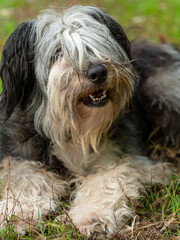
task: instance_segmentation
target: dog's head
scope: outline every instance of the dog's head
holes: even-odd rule
[[[94,149],[101,137],[102,133],[106,132],[115,118],[124,110],[131,97],[132,93],[134,78],[133,70],[130,61],[130,44],[121,26],[109,16],[96,8],[92,7],[75,6],[68,9],[62,14],[49,10],[45,11],[34,20],[21,24],[9,38],[4,48],[2,56],[1,69],[0,71],[3,84],[3,90],[0,100],[0,108],[7,120],[17,107],[28,114],[33,113],[34,121],[36,129],[43,132],[47,136],[59,144],[65,139],[70,138],[77,138],[77,134],[85,142],[90,142]]]

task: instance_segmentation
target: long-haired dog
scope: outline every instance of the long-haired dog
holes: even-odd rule
[[[1,125],[0,142],[1,174],[1,185],[0,218],[2,225],[14,214],[13,223],[18,231],[23,231],[29,219],[37,220],[56,208],[57,200],[67,195],[70,183],[69,176],[82,179],[73,195],[73,200],[69,215],[80,232],[89,236],[97,232],[103,239],[103,234],[110,237],[123,226],[128,217],[134,217],[130,202],[137,203],[145,190],[144,186],[156,183],[162,183],[170,171],[168,164],[156,163],[143,156],[143,141],[152,128],[160,124],[164,135],[169,134],[171,142],[178,142],[179,131],[180,101],[180,53],[168,44],[156,46],[145,43],[135,43],[130,51],[130,44],[121,26],[105,13],[94,7],[73,6],[61,14],[51,10],[45,11],[34,20],[22,23],[12,34],[7,41],[3,49],[0,72],[2,80],[3,88],[0,99]],[[126,225],[123,230],[129,229]]]

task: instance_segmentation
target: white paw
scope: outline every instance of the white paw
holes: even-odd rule
[[[118,231],[123,232],[130,228],[125,224],[127,218],[133,217],[132,209],[129,205],[129,202],[127,196],[131,198],[138,196],[136,189],[131,182],[129,184],[128,180],[124,181],[124,179],[119,177],[119,171],[116,169],[107,173],[94,175],[83,182],[79,189],[77,190],[76,195],[69,214],[74,224],[82,234],[89,236],[96,235],[100,238],[104,239],[113,237]],[[126,186],[126,195],[121,185]]]
[[[21,235],[24,235],[27,231],[28,229],[34,227],[32,226],[36,226],[35,221],[33,217],[33,211],[32,211],[29,209],[23,210],[23,208],[18,202],[14,202],[10,200],[9,200],[7,205],[6,202],[7,201],[1,201],[0,204],[0,229],[8,231],[11,229],[15,232],[17,232]]]
[[[80,213],[76,212],[78,209],[76,206],[76,209],[72,209],[69,213],[69,215],[71,218],[74,224],[81,234],[85,235],[89,237],[92,236],[97,238],[95,239],[108,239],[113,237],[117,232],[121,232],[121,233],[126,231],[129,230],[129,226],[125,225],[125,220],[126,218],[120,214],[120,215],[116,217],[117,213],[118,215],[118,209],[116,212],[112,209],[111,211],[109,208],[108,212],[102,210],[94,212],[84,211],[84,215],[79,208],[79,212]]]
[[[115,199],[118,201],[114,201],[113,196],[111,198],[99,199],[94,202],[92,198],[88,199],[78,199],[78,202],[75,201],[69,213],[69,215],[77,229],[81,232],[80,233],[89,237],[94,235],[98,239],[107,239],[113,237],[116,233],[120,231],[121,233],[130,229],[125,223],[126,219],[132,216],[132,209],[126,203],[123,198]]]
[[[25,235],[27,231],[30,227],[29,227],[31,223],[32,226],[32,223],[28,222],[27,219],[23,219],[23,220],[18,219],[18,216],[12,215],[9,217],[2,215],[1,214],[0,221],[0,229],[2,230],[9,231],[11,228],[14,232],[18,232],[21,236]]]

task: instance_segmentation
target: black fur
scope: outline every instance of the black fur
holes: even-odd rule
[[[179,101],[180,95],[178,94],[180,86],[180,54],[179,50],[171,45],[165,44],[156,45],[146,42],[140,41],[138,42],[132,42],[131,46],[131,50],[132,58],[134,59],[133,64],[139,79],[136,83],[135,87],[134,98],[135,109],[137,113],[142,130],[143,129],[145,138],[156,128],[160,128],[161,133],[159,137],[162,138],[161,142],[164,143],[167,138],[173,145],[180,144],[180,105]],[[152,87],[146,84],[151,78]]]
[[[10,36],[5,45],[2,54],[0,69],[0,74],[2,81],[3,90],[1,94],[0,108],[1,114],[1,121],[2,125],[0,131],[0,159],[8,155],[19,157],[30,160],[47,161],[48,143],[49,145],[48,139],[40,137],[34,129],[34,111],[40,101],[41,103],[41,91],[36,80],[34,69],[34,43],[35,37],[32,30],[33,21],[29,21],[21,24],[17,28]],[[35,104],[31,106],[33,98],[37,98]]]
[[[14,110],[15,107],[19,104],[23,111],[25,110],[27,102],[29,102],[32,93],[35,87],[35,83],[36,81],[33,64],[34,57],[33,42],[33,38],[31,30],[32,28],[33,22],[25,22],[18,26],[16,30],[11,34],[4,47],[2,54],[0,69],[0,75],[2,80],[2,84],[3,90],[1,95],[0,108],[1,113],[4,119],[8,119]]]
[[[120,25],[112,18],[107,14],[103,13],[100,11],[98,11],[98,15],[92,15],[93,19],[94,18],[101,23],[107,26],[107,27],[110,31],[115,40],[118,42],[125,51],[128,57],[131,58],[130,49],[130,43],[124,31]]]

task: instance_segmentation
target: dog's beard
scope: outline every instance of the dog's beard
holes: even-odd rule
[[[91,150],[97,151],[100,143],[106,134],[112,123],[120,113],[124,112],[125,107],[128,103],[131,96],[134,80],[134,74],[130,63],[126,53],[119,43],[113,38],[108,28],[103,23],[99,22],[86,12],[82,12],[79,16],[75,10],[75,15],[68,14],[56,21],[52,15],[46,15],[50,21],[50,25],[43,21],[45,19],[40,17],[36,24],[37,37],[36,56],[36,74],[40,85],[44,95],[41,105],[35,113],[35,126],[38,132],[43,132],[53,143],[62,147],[69,141],[72,141],[74,145],[81,146],[85,154]],[[104,65],[107,69],[108,75],[106,80],[101,84],[92,83],[88,78],[86,74],[90,67],[97,64]]]
[[[64,59],[56,61],[51,70],[47,86],[47,102],[45,107],[44,105],[45,110],[42,115],[42,107],[36,114],[38,120],[41,115],[42,125],[42,129],[45,135],[51,139],[53,143],[61,147],[69,141],[71,140],[76,146],[81,146],[85,156],[90,150],[97,152],[100,143],[105,137],[113,121],[123,112],[131,97],[132,93],[132,75],[131,79],[122,68],[118,68],[113,65],[106,63],[105,64],[108,70],[108,75],[106,81],[100,85],[96,85],[79,73]],[[102,95],[105,99],[105,104],[102,104]],[[92,96],[96,97],[95,104]]]

